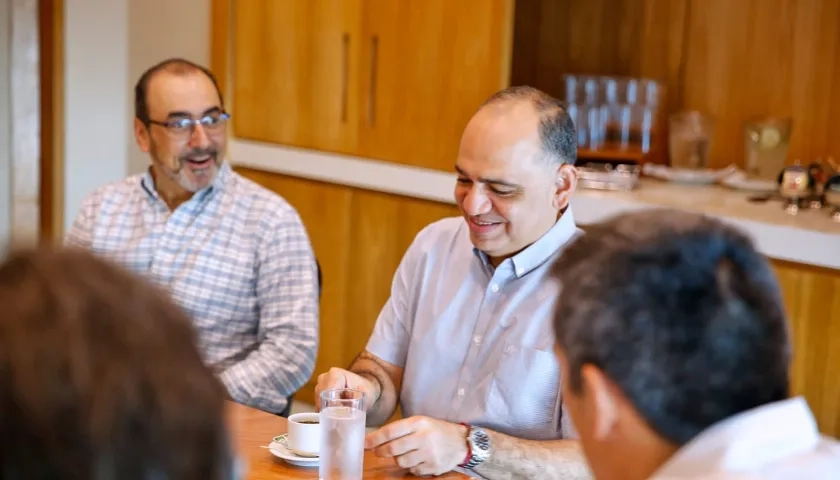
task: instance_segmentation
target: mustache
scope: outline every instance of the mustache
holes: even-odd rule
[[[219,151],[214,147],[207,147],[205,148],[195,148],[184,154],[179,157],[182,161],[190,157],[210,155],[215,157]]]

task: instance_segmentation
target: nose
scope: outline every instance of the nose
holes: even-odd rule
[[[471,216],[481,215],[488,213],[492,210],[492,206],[490,200],[487,195],[483,192],[481,187],[477,185],[472,185],[463,200],[463,208],[466,213]]]
[[[189,145],[193,148],[202,148],[206,147],[210,145],[210,141],[206,131],[205,131],[203,126],[200,124],[195,124],[192,131],[190,135],[190,140]]]

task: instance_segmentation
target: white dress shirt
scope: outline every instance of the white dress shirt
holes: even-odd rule
[[[699,479],[709,480],[744,480],[748,479],[785,480],[840,479],[840,441],[819,435],[815,420],[804,398],[797,397],[755,408],[720,422],[707,429],[679,450],[652,476],[651,480]]]
[[[471,243],[467,223],[460,217],[443,219],[429,225],[418,234],[406,253],[394,277],[391,295],[378,318],[366,349],[383,360],[404,368],[400,404],[404,416],[423,415],[452,422],[461,422],[484,427],[520,438],[542,440],[576,437],[568,415],[564,415],[561,397],[560,366],[554,354],[553,313],[560,286],[550,278],[551,266],[564,247],[581,232],[575,224],[572,212],[569,208],[548,232],[531,245],[494,268],[487,257]]]

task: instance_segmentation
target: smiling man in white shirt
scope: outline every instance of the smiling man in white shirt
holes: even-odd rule
[[[529,479],[560,480],[590,478],[560,397],[560,367],[553,353],[552,314],[558,286],[549,277],[551,265],[567,243],[579,233],[569,204],[577,181],[575,132],[573,121],[557,100],[531,87],[517,86],[500,91],[485,102],[466,126],[455,163],[458,176],[453,195],[463,215],[434,222],[417,234],[394,275],[390,297],[382,309],[366,347],[347,370],[335,368],[319,376],[316,393],[329,388],[354,387],[368,395],[367,425],[379,427],[390,418],[399,404],[403,418],[379,428],[367,437],[365,447],[418,475],[437,475],[454,470],[493,480]]]
[[[558,356],[563,370],[564,402],[575,424],[593,473],[598,480],[733,479],[840,479],[840,443],[820,435],[805,399],[789,397],[790,346],[787,322],[779,289],[770,265],[742,232],[721,222],[696,214],[656,210],[625,215],[592,227],[566,250],[553,269],[562,286],[555,317]]]

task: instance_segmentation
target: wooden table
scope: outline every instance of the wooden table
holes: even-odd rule
[[[288,464],[271,454],[268,449],[261,447],[268,445],[273,437],[287,432],[287,420],[281,417],[231,402],[227,406],[227,414],[234,437],[235,446],[240,454],[248,463],[248,473],[245,478],[251,480],[282,479],[318,479],[318,467],[299,467]],[[393,459],[385,459],[377,457],[370,452],[366,452],[364,462],[364,479],[380,479],[414,477],[405,470],[398,467]],[[437,478],[461,479],[470,478],[459,473],[452,472]]]

